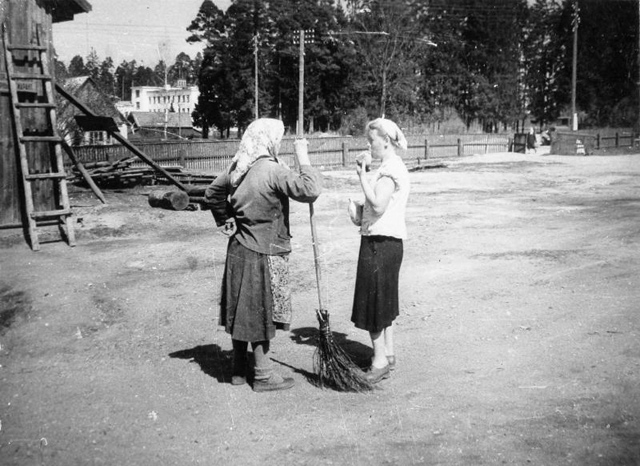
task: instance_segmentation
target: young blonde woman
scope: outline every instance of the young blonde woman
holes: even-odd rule
[[[369,332],[373,348],[373,357],[366,375],[370,382],[376,383],[390,376],[390,370],[395,367],[395,360],[393,322],[399,314],[399,273],[403,255],[403,241],[407,236],[405,213],[410,187],[408,171],[397,151],[407,149],[407,142],[402,132],[396,124],[388,119],[378,118],[368,123],[366,129],[371,158],[380,160],[380,165],[370,181],[365,161],[358,161],[356,169],[364,196],[360,228],[361,240],[351,321],[358,328]]]

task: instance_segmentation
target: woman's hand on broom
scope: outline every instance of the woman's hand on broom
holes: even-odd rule
[[[311,165],[310,160],[308,154],[308,140],[305,138],[296,138],[294,142],[294,150],[296,157],[299,166],[306,165]]]

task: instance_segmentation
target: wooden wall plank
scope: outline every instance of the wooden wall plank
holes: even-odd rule
[[[8,90],[4,52],[2,50],[0,94],[0,182],[0,226],[22,223],[23,202],[19,168],[19,157],[16,145],[10,97]],[[18,60],[16,72],[43,73],[53,75],[52,35],[51,16],[40,0],[3,0],[2,5],[2,20],[7,26],[11,43],[22,44],[36,43],[38,30],[42,31],[41,43],[49,46],[50,70],[39,70],[36,51],[22,51],[14,53]],[[29,165],[34,173],[51,172],[52,162],[56,157],[50,144],[30,144],[28,152]],[[57,202],[55,184],[49,180],[33,184],[35,209],[45,211],[55,209]],[[50,125],[49,118],[46,112],[36,109],[22,109],[24,130],[45,131]],[[44,85],[39,80],[36,85],[37,93],[32,98],[44,100]]]
[[[14,131],[10,97],[6,71],[4,47],[0,47],[0,226],[22,224],[21,203],[21,185],[19,181],[18,158],[14,141]],[[10,19],[15,15],[16,3],[3,1],[0,12],[2,24],[6,24],[10,28]]]

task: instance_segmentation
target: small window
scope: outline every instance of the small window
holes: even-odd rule
[[[88,133],[88,145],[104,145],[111,144],[111,138],[106,132],[102,131],[92,131]]]

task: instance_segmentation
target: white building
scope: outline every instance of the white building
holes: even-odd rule
[[[135,111],[135,107],[131,101],[119,101],[114,104],[117,109],[126,117],[132,112]]]
[[[139,86],[132,86],[132,103],[135,111],[142,112],[158,112],[173,111],[179,113],[188,113],[189,115],[194,111],[199,95],[199,91],[197,86],[187,86],[185,80],[178,81],[176,88],[165,84],[165,87]]]

